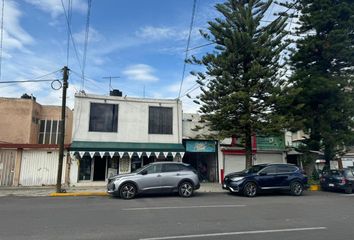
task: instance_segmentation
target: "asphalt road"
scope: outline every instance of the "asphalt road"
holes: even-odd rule
[[[39,197],[0,197],[0,240],[83,239],[121,239],[125,240],[134,239],[154,240],[175,239],[216,239],[220,240],[233,239],[262,240],[285,239],[289,240],[300,239],[322,240],[327,239],[354,239],[354,195],[349,195],[338,193],[316,192],[307,192],[301,197],[295,197],[285,194],[265,195],[250,199],[244,197],[231,195],[226,193],[200,193],[192,198],[184,199],[174,195],[162,196],[146,196],[131,200],[124,200],[107,197],[69,197],[61,198]]]

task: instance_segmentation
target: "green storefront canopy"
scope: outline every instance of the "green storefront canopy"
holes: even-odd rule
[[[105,151],[110,152],[108,151],[142,152],[183,152],[186,150],[182,144],[162,143],[141,143],[119,142],[108,142],[86,141],[73,141],[70,148],[70,151]]]

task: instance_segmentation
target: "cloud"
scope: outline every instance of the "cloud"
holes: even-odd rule
[[[19,10],[17,5],[15,2],[5,1],[5,5],[4,22],[3,43],[3,47],[5,51],[13,49],[17,49],[23,51],[29,51],[25,47],[25,45],[34,43],[32,36],[25,31],[20,25],[20,19],[22,14]],[[5,53],[4,56],[10,55],[9,53]]]
[[[39,9],[50,14],[52,18],[56,18],[61,15],[65,13],[64,12],[62,5],[61,0],[27,0],[25,1],[33,5]],[[84,13],[87,11],[87,4],[85,4],[83,0],[75,0],[73,1],[72,2],[72,10],[77,12]],[[67,2],[68,1],[64,1],[64,5],[67,11],[67,8],[68,10]]]
[[[148,65],[144,64],[138,64],[129,66],[124,70],[123,69],[123,74],[129,79],[133,80],[140,81],[154,82],[159,80],[159,78],[154,75],[155,69]]]
[[[95,29],[91,27],[89,29],[88,39],[89,43],[99,42],[103,40],[104,40],[103,34],[102,36],[96,29]],[[74,33],[73,36],[74,39],[77,44],[84,44],[85,40],[86,29],[83,29],[83,30],[77,33]]]
[[[139,29],[136,33],[136,35],[142,38],[153,40],[161,40],[175,37],[176,36],[176,32],[175,29],[167,27],[160,27],[146,26],[144,27]]]

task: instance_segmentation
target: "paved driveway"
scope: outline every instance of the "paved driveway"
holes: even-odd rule
[[[286,194],[268,195],[259,196],[251,199],[243,197],[230,195],[226,193],[198,193],[194,198],[184,199],[174,195],[160,196],[146,196],[131,200],[124,200],[107,197],[76,197],[60,198],[38,197],[6,197],[0,198],[0,240],[17,239],[15,240],[46,239],[151,239],[244,239],[250,240],[279,239],[353,239],[354,233],[354,195],[347,195],[338,193],[308,192],[302,197],[293,197]]]

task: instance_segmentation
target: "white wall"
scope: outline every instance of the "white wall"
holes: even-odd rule
[[[24,150],[22,156],[20,176],[19,184],[23,186],[32,186],[51,185],[55,185],[57,180],[58,162],[59,155],[58,150]],[[66,154],[65,152],[63,161],[62,182],[63,184],[65,181],[66,159]]]
[[[182,137],[182,106],[180,101],[174,100],[144,99],[106,96],[76,94],[75,98],[73,136],[73,141],[95,141],[130,142],[140,142],[163,143],[181,143]],[[98,132],[89,132],[90,102],[99,103],[118,104],[118,131],[114,133]],[[161,134],[148,134],[149,106],[173,107],[173,135]]]

